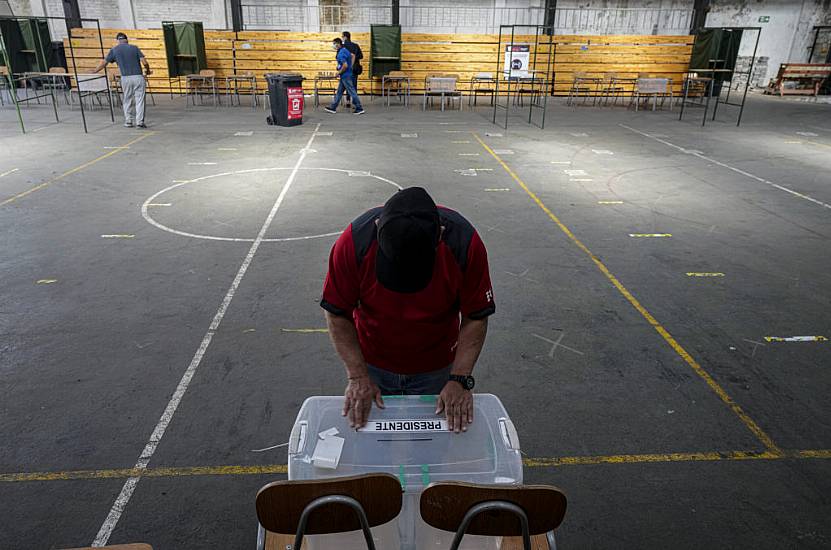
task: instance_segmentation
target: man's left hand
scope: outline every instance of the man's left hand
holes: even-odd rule
[[[468,390],[464,389],[459,383],[451,380],[446,383],[439,396],[437,402],[436,415],[445,412],[448,423],[449,430],[459,433],[467,430],[467,426],[473,422],[473,400],[472,393]]]

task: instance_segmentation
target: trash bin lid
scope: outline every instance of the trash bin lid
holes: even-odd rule
[[[373,405],[366,429],[359,431],[351,430],[341,413],[344,397],[311,397],[306,400],[300,410],[291,435],[288,461],[289,479],[315,479],[375,472],[386,472],[398,476],[406,492],[418,492],[431,481],[458,480],[481,483],[522,483],[522,463],[516,431],[499,399],[492,394],[474,394],[474,422],[465,433],[457,434],[446,431],[446,427],[437,427],[442,417],[435,415],[435,396],[385,396],[385,409],[379,409]],[[339,438],[331,464],[317,464],[313,458],[331,434]]]
[[[270,81],[273,80],[294,80],[292,81],[300,80],[304,80],[303,75],[298,73],[284,72],[280,72],[278,73],[268,73],[264,75],[266,79]]]

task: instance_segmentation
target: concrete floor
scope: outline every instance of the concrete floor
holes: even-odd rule
[[[274,240],[338,232],[359,212],[385,200],[397,185],[425,185],[439,202],[459,210],[477,226],[488,248],[497,308],[477,371],[477,390],[499,395],[518,428],[526,458],[525,481],[556,484],[569,495],[569,509],[558,536],[562,548],[827,548],[831,543],[831,342],[767,342],[765,336],[831,336],[831,106],[751,96],[741,129],[734,126],[729,108],[703,130],[697,113],[680,123],[674,113],[550,105],[544,132],[528,126],[517,112],[507,131],[489,123],[489,109],[425,113],[368,102],[365,117],[310,110],[301,128],[267,127],[263,110],[203,107],[190,111],[162,96],[148,114],[149,132],[125,129],[100,110],[89,115],[91,134],[82,134],[78,112],[62,111],[63,123],[50,124],[51,106],[24,110],[31,133],[20,135],[13,110],[0,108],[0,232],[3,236],[0,371],[0,549],[81,547],[94,540],[188,368],[194,374],[148,465],[110,536],[110,543],[147,541],[157,549],[252,548],[255,538],[254,494],[266,482],[284,477],[285,451],[251,452],[286,440],[297,411],[306,396],[342,393],[344,375],[325,334],[284,331],[324,326],[318,300],[332,238]],[[270,226],[263,225],[302,154],[302,163]],[[265,240],[252,252],[252,241],[263,228]],[[633,237],[629,234],[672,234],[667,237]],[[711,278],[686,273],[723,273]]]

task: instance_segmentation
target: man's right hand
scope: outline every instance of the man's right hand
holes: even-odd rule
[[[354,378],[350,378],[345,391],[345,401],[342,416],[348,416],[350,427],[356,429],[363,427],[367,423],[373,400],[379,408],[384,408],[384,405],[380,389],[367,375]]]

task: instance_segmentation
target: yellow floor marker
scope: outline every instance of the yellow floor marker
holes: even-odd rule
[[[43,285],[48,284],[52,284],[57,282],[57,279],[41,279],[37,281],[36,280],[36,284]]]

